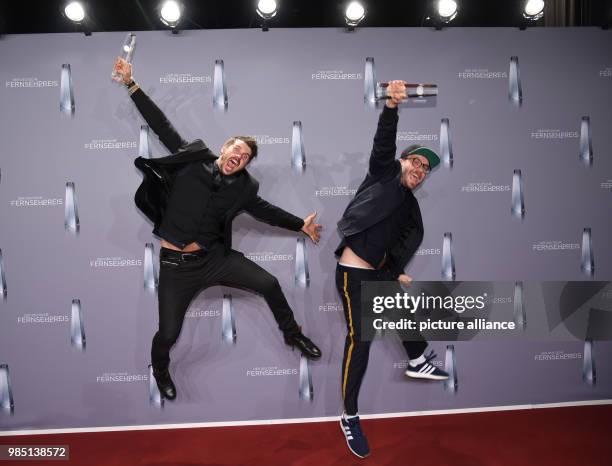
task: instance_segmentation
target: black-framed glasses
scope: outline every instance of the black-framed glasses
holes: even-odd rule
[[[415,157],[409,157],[408,159],[410,160],[414,167],[418,169],[419,168],[423,170],[425,174],[429,174],[431,169],[429,165],[424,163],[419,159]]]

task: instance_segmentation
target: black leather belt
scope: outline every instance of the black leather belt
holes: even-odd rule
[[[187,252],[176,251],[171,249],[165,248],[161,248],[160,257],[168,259],[173,259],[175,260],[188,262],[189,261],[195,261],[199,260],[208,254],[208,251],[205,249],[200,249],[195,251]]]

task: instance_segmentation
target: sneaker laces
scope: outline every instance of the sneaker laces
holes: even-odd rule
[[[351,435],[353,435],[353,437],[359,436],[363,436],[363,434],[360,427],[360,423],[358,417],[353,419],[351,418],[347,419],[351,432]]]
[[[433,351],[435,350],[432,350],[428,353],[430,354],[425,355],[425,360],[423,364],[427,364],[432,365],[428,363],[437,357],[437,354]]]

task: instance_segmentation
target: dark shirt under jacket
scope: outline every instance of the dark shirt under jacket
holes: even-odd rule
[[[159,231],[160,236],[179,248],[183,248],[194,241],[204,248],[210,249],[217,242],[223,242],[224,226],[227,214],[233,205],[237,196],[244,190],[244,180],[240,173],[227,176],[221,174],[217,164],[213,160],[207,162],[190,164],[177,173],[172,191],[169,197],[167,211],[163,218]]]
[[[398,110],[385,106],[380,115],[369,162],[369,171],[337,224],[343,240],[334,253],[339,256],[347,244],[360,257],[376,268],[385,258],[383,268],[389,271],[396,278],[403,273],[406,265],[416,251],[422,240],[424,231],[418,202],[410,190],[400,184],[401,163],[395,159]]]
[[[160,140],[173,154],[166,157],[150,159],[139,157],[135,160],[135,165],[145,176],[135,195],[136,206],[153,222],[153,233],[180,247],[194,241],[208,244],[222,238],[226,252],[231,249],[231,222],[240,212],[246,211],[261,222],[298,232],[305,224],[302,219],[264,200],[257,195],[259,184],[245,169],[229,177],[222,175],[217,191],[213,189],[215,184],[213,172],[217,158],[202,140],[197,139],[189,143],[182,138],[158,107],[142,90],[138,89],[131,96],[139,111]]]
[[[391,248],[390,246],[394,245],[400,240],[401,232],[406,229],[410,229],[410,219],[412,214],[410,206],[403,202],[392,214],[362,232],[353,235],[346,238],[346,244],[361,258],[373,266],[377,268],[382,264]]]

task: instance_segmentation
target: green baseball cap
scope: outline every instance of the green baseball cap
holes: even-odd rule
[[[420,155],[424,157],[428,160],[430,168],[431,169],[435,168],[440,163],[440,159],[438,155],[432,150],[428,148],[421,146],[415,147],[410,147],[404,150],[401,155],[402,158],[405,158],[410,155]]]

